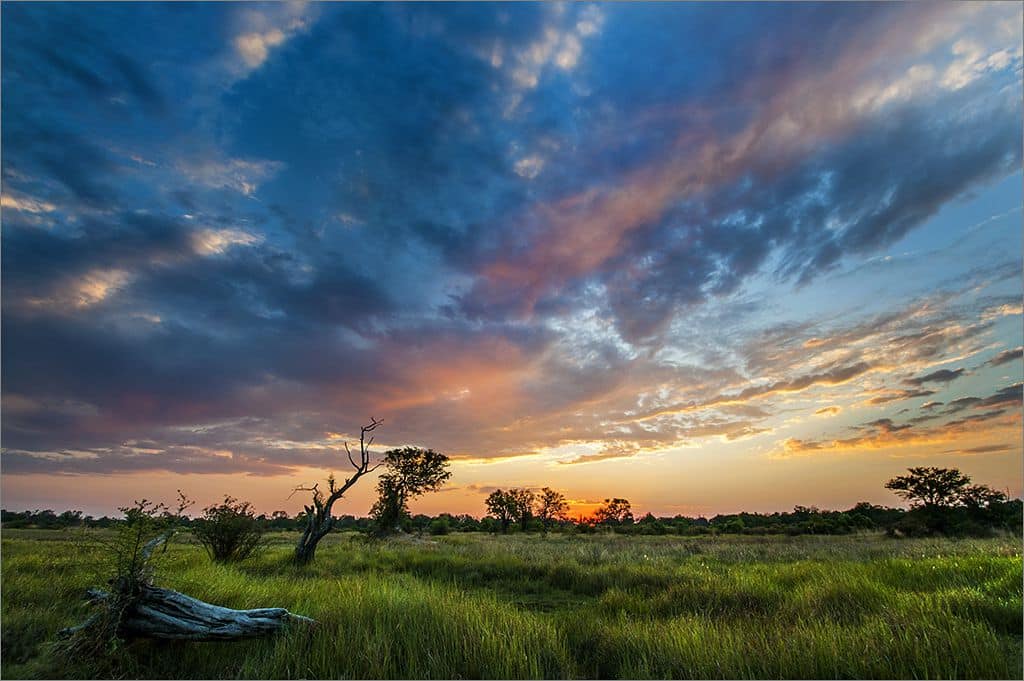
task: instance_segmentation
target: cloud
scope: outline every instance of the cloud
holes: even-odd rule
[[[932,372],[923,376],[907,379],[906,378],[905,382],[912,385],[922,385],[926,383],[949,383],[963,376],[966,370],[963,368],[958,368],[954,370],[943,369]]]
[[[535,207],[516,221],[529,227],[536,247],[524,251],[501,243],[479,269],[480,279],[462,302],[468,313],[488,310],[530,315],[548,298],[567,295],[577,280],[595,278],[604,284],[621,328],[630,339],[639,340],[656,331],[675,311],[705,300],[708,295],[730,291],[762,267],[775,252],[781,260],[780,273],[805,283],[834,267],[844,255],[867,252],[893,242],[933,214],[944,201],[993,176],[1007,172],[1017,161],[1015,142],[1019,135],[1009,99],[997,104],[1000,125],[961,137],[959,133],[982,119],[955,94],[927,129],[918,123],[937,107],[932,89],[924,100],[909,101],[880,120],[834,103],[847,96],[850,81],[866,74],[877,64],[849,45],[849,50],[823,63],[823,70],[783,81],[754,119],[729,136],[704,123],[715,115],[697,111],[686,120],[700,122],[680,135],[667,158],[630,170],[614,182],[578,189]],[[899,51],[893,35],[908,28],[896,22],[880,38],[857,37]],[[772,80],[774,74],[754,72],[748,76],[751,91]],[[932,136],[944,127],[959,143],[938,146]],[[931,183],[902,181],[942,167]],[[843,136],[856,129],[856,143],[846,144]],[[587,242],[587,253],[580,254],[574,244]]]
[[[1020,446],[1004,443],[1002,444],[984,445],[960,449],[956,449],[946,450],[946,453],[958,454],[963,455],[1000,453],[1012,451]]]
[[[247,473],[253,475],[282,475],[295,472],[294,468],[263,459],[240,456],[228,451],[207,449],[196,447],[141,449],[130,447],[79,451],[64,451],[45,453],[5,449],[3,454],[5,470],[12,474],[59,474],[68,475],[119,474],[152,471],[193,474]]]
[[[246,70],[258,69],[265,63],[273,51],[298,34],[308,30],[315,19],[315,7],[304,1],[293,1],[260,6],[258,10],[253,5],[240,13],[242,29],[232,40],[232,46],[236,54],[241,60]]]
[[[897,424],[890,418],[880,418],[857,427],[859,434],[853,437],[828,440],[815,440],[792,438],[783,441],[774,456],[788,456],[821,452],[847,452],[924,447],[958,442],[966,438],[995,435],[1020,429],[1021,418],[1020,407],[1024,391],[1021,382],[999,390],[987,398],[965,397],[951,401],[941,413],[933,413],[914,419],[909,423]],[[1003,450],[987,449],[988,445],[978,445],[967,448],[963,447],[946,451],[977,454]],[[920,423],[950,416],[969,409],[975,411],[942,423],[922,427]]]
[[[981,401],[977,406],[991,408],[1008,408],[1019,407],[1022,402],[1022,394],[1024,394],[1024,384],[1019,382],[1003,388],[996,393]]]
[[[782,393],[800,392],[819,385],[840,385],[855,379],[873,369],[869,364],[861,362],[852,365],[833,367],[821,372],[803,375],[792,379],[774,382],[759,386],[751,386],[735,394],[722,394],[707,400],[669,406],[645,413],[636,420],[646,420],[674,414],[700,410],[719,405],[741,404],[747,401]]]
[[[232,246],[247,246],[257,244],[264,240],[261,236],[248,233],[242,230],[232,229],[202,229],[192,234],[193,247],[199,255],[214,255],[223,253]]]
[[[999,366],[1021,358],[1024,354],[1024,347],[1019,347],[1002,351],[985,363],[988,366]]]
[[[874,429],[881,433],[889,434],[904,430],[913,426],[906,424],[895,424],[890,418],[883,418],[867,423],[862,427],[866,429]]]
[[[56,210],[56,205],[44,201],[40,201],[27,197],[16,197],[5,193],[0,198],[0,207],[6,208],[17,211],[36,214],[43,213],[50,213]]]
[[[270,178],[281,170],[283,164],[275,161],[244,159],[208,159],[184,159],[178,163],[179,171],[191,182],[207,187],[218,189],[230,189],[248,197],[254,195],[260,184]]]
[[[790,438],[782,442],[780,448],[774,452],[773,456],[784,458],[794,456],[827,453],[849,453],[918,448],[931,448],[935,446],[953,444],[964,439],[986,435],[1005,436],[1020,428],[1020,414],[1007,415],[998,410],[974,415],[945,424],[923,429],[909,424],[895,425],[888,419],[882,419],[862,426],[862,434],[853,437],[828,440],[814,440]],[[970,453],[984,453],[980,448]],[[958,451],[967,451],[967,448],[958,448]]]
[[[898,390],[896,391],[885,391],[885,394],[875,396],[866,401],[868,404],[875,405],[883,404],[895,401],[929,396],[935,394],[935,391],[929,390]]]
[[[1022,383],[1017,383],[1001,389],[992,395],[982,398],[970,396],[958,398],[950,401],[946,406],[944,413],[955,413],[970,408],[1012,408],[1021,405]]]
[[[516,87],[527,90],[536,88],[546,69],[552,65],[564,71],[573,71],[581,59],[583,51],[583,42],[600,32],[604,17],[601,8],[595,5],[584,7],[578,14],[579,19],[573,23],[573,13],[557,8],[550,12],[549,23],[545,26],[536,40],[504,57],[500,51],[491,53],[491,65],[498,69],[504,64],[508,76]],[[507,114],[513,112],[522,100],[522,94],[512,98],[510,107],[506,110]],[[567,28],[559,28],[561,23],[570,23]]]
[[[267,59],[270,49],[283,43],[286,35],[279,29],[274,28],[264,33],[254,32],[237,36],[234,41],[234,45],[239,54],[250,68],[257,68]]]

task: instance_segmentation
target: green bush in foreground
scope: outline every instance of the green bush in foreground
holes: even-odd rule
[[[95,584],[91,567],[99,556],[69,551],[72,538],[40,542],[38,533],[3,533],[3,677],[90,677],[99,674],[155,678],[537,678],[544,677],[689,678],[1019,678],[1021,674],[1021,555],[1019,539],[937,540],[889,540],[877,535],[846,537],[697,538],[596,536],[490,536],[463,534],[365,544],[336,534],[327,538],[317,562],[300,569],[290,564],[290,536],[271,536],[271,548],[252,560],[236,565],[211,564],[196,545],[172,545],[156,582],[208,601],[237,608],[279,605],[320,620],[322,627],[264,640],[219,644],[133,643],[120,669],[56,667],[44,643],[60,628],[79,621],[87,609],[77,603],[82,590]]]
[[[264,530],[262,524],[256,517],[250,503],[226,496],[222,504],[212,505],[204,509],[203,515],[193,523],[192,533],[214,561],[223,563],[241,561],[253,555],[261,548]]]

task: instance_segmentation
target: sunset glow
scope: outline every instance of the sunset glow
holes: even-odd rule
[[[605,497],[627,497],[636,514],[691,515],[899,502],[882,484],[910,466],[950,466],[1015,497],[1022,494],[1022,7],[1019,3],[689,4],[7,4],[2,6],[2,495],[5,509],[74,508],[102,516],[140,497],[169,501],[180,488],[204,505],[229,494],[251,501],[261,513],[302,508],[291,489],[347,470],[345,450],[371,416],[382,419],[373,452],[404,444],[434,448],[453,459],[447,488],[415,501],[412,512],[485,514],[484,498],[497,487],[552,487],[567,495],[571,516],[589,515]],[[335,513],[367,515],[375,493],[368,478],[335,506]]]

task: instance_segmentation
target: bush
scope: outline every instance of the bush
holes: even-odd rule
[[[447,518],[438,518],[433,520],[429,523],[428,530],[431,535],[447,535],[450,531],[450,526]]]
[[[242,502],[230,496],[226,496],[223,503],[206,508],[201,518],[197,519],[192,530],[199,543],[203,546],[214,561],[223,563],[241,561],[253,555],[263,544],[263,525],[256,517],[249,502]]]
[[[888,536],[903,537],[929,537],[935,534],[935,531],[922,515],[911,512],[890,526],[887,530]]]

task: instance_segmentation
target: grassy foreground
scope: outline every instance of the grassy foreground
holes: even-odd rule
[[[90,611],[80,600],[85,587],[102,585],[99,550],[82,542],[81,532],[3,531],[2,576],[2,677],[285,678],[527,678],[550,677],[650,678],[1022,678],[1022,558],[1019,538],[976,540],[892,540],[876,535],[836,537],[719,537],[513,536],[459,535],[368,544],[347,535],[331,535],[320,548],[315,563],[300,570],[289,563],[292,535],[274,535],[270,548],[257,558],[236,566],[215,566],[188,540],[172,546],[159,568],[157,583],[211,602],[238,608],[281,606],[321,621],[321,627],[257,641],[205,644],[140,642],[114,653],[115,664],[60,662],[47,644],[59,628],[81,622]]]

